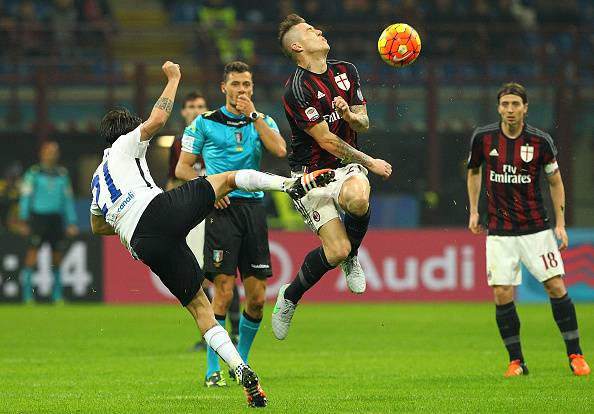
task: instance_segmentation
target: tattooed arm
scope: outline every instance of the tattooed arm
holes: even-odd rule
[[[167,60],[161,68],[167,77],[167,83],[161,95],[155,104],[149,117],[143,124],[141,128],[141,142],[149,139],[165,125],[171,113],[181,75],[179,66]]]
[[[336,97],[333,102],[336,110],[339,114],[349,125],[355,132],[366,132],[369,128],[369,119],[367,114],[366,105],[354,105],[350,107],[342,97]]]
[[[343,164],[358,163],[362,165],[372,172],[387,180],[391,174],[392,170],[392,166],[384,160],[374,158],[354,148],[339,137],[330,131],[327,123],[323,121],[311,127],[304,129],[321,147],[341,160]]]

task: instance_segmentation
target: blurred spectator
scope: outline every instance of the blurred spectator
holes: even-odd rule
[[[8,12],[5,2],[6,1],[0,0],[0,45],[3,45],[0,49],[0,55],[4,55],[8,54],[12,47],[14,47],[14,39],[13,35],[15,27],[15,23],[13,18]]]
[[[0,233],[6,231],[14,233],[18,232],[20,223],[18,219],[18,205],[20,193],[20,179],[22,172],[22,167],[19,161],[15,161],[8,166],[5,171],[4,176],[0,181]]]
[[[60,273],[60,266],[65,248],[65,236],[72,237],[78,234],[77,221],[70,179],[66,169],[58,165],[59,149],[57,142],[45,142],[40,149],[40,163],[29,168],[23,177],[19,210],[19,216],[23,223],[23,234],[29,237],[29,248],[26,255],[22,278],[23,302],[31,302],[33,298],[32,284],[31,280],[33,269],[37,262],[37,253],[43,243],[49,243],[52,249],[52,260],[54,280],[51,299],[55,302],[62,300],[62,289]]]
[[[44,42],[45,35],[43,25],[36,11],[34,2],[30,0],[23,0],[17,4],[17,9],[15,19],[15,27],[18,47],[21,54],[27,56],[39,56],[43,54],[46,49]]]
[[[425,23],[429,31],[430,41],[432,54],[440,56],[449,57],[455,56],[460,54],[459,40],[462,34],[458,31],[453,33],[450,29],[451,25],[455,25],[459,22],[460,17],[455,8],[453,0],[432,0],[428,8]]]
[[[109,40],[110,35],[114,28],[110,7],[107,0],[76,0],[76,6],[80,31],[78,36],[79,40],[79,45],[83,48],[93,53],[104,53]]]
[[[213,40],[216,46],[219,58],[224,63],[239,59],[250,63],[254,61],[254,44],[250,39],[242,37],[241,25],[237,18],[236,12],[234,8],[224,0],[206,0],[198,12],[198,19],[209,38]]]
[[[53,45],[55,53],[61,57],[70,57],[75,55],[75,45],[77,21],[77,13],[72,0],[54,0],[54,7],[49,13],[48,20],[52,31]]]

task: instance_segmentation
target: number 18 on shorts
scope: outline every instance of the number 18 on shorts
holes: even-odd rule
[[[496,285],[520,285],[522,280],[521,267],[522,262],[530,272],[541,283],[555,276],[564,275],[564,266],[558,246],[552,230],[548,229],[537,233],[515,236],[487,236],[486,247],[486,255],[488,282],[489,286]]]

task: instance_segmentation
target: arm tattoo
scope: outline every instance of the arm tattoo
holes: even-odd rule
[[[157,101],[154,106],[154,108],[162,110],[170,114],[172,110],[173,106],[173,102],[171,99],[164,97],[160,97]]]
[[[351,112],[353,112],[356,116],[353,123],[354,124],[350,126],[356,131],[360,131],[365,130],[369,128],[369,120],[368,115],[364,112],[365,108],[364,105],[355,105],[350,107]]]
[[[337,150],[339,154],[339,158],[341,159],[343,164],[356,163],[361,164],[366,167],[371,164],[372,158],[360,151],[354,148],[340,138],[337,143]]]

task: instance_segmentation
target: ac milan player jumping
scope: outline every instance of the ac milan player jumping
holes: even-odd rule
[[[470,209],[469,230],[478,235],[483,229],[479,222],[478,202],[481,186],[483,163],[485,172],[488,207],[488,235],[486,245],[488,284],[493,287],[496,307],[496,320],[501,336],[509,354],[510,360],[505,376],[516,376],[528,374],[520,343],[520,323],[513,300],[515,287],[521,283],[521,262],[543,284],[550,298],[553,315],[565,342],[571,370],[576,375],[589,375],[590,369],[584,358],[580,347],[576,311],[563,282],[564,269],[560,251],[568,246],[564,215],[565,201],[564,187],[556,159],[557,151],[550,135],[525,123],[528,101],[524,87],[516,83],[507,83],[498,92],[498,111],[501,117],[501,122],[477,128],[471,139],[467,181]],[[553,234],[543,204],[539,181],[541,169],[546,173],[556,220]],[[561,241],[558,247],[555,236]]]
[[[357,133],[367,131],[370,126],[357,70],[353,64],[342,61],[326,60],[330,47],[320,30],[313,27],[298,15],[291,14],[280,23],[278,36],[282,51],[298,65],[295,72],[288,80],[283,100],[286,115],[292,131],[290,166],[295,177],[320,168],[336,168],[335,181],[324,189],[315,189],[294,203],[307,223],[320,237],[322,244],[307,255],[297,275],[291,284],[281,287],[272,316],[272,328],[277,339],[284,339],[287,335],[291,320],[297,304],[304,293],[320,280],[325,273],[340,264],[345,274],[348,288],[354,293],[364,293],[366,285],[365,277],[357,256],[357,251],[367,230],[369,219],[369,201],[370,187],[367,175],[368,170],[386,179],[391,175],[392,167],[388,162],[370,157],[357,149]],[[340,219],[340,212],[344,212],[344,224]]]

